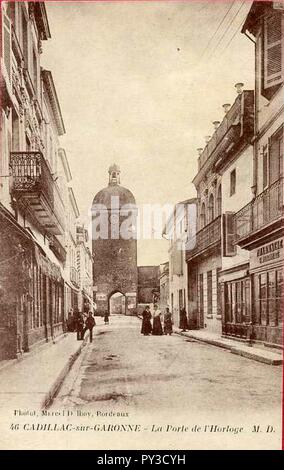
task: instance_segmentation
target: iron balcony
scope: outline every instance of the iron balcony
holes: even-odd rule
[[[10,165],[12,180],[12,186],[11,191],[17,202],[20,205],[24,204],[30,211],[40,226],[47,232],[53,235],[62,235],[65,230],[65,215],[64,206],[57,185],[54,180],[49,167],[41,152],[10,152]]]

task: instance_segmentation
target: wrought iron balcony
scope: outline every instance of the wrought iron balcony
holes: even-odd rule
[[[10,152],[10,164],[12,179],[12,193],[17,200],[19,204],[24,203],[32,213],[40,226],[44,228],[44,230],[53,235],[63,235],[65,228],[65,215],[64,206],[57,186],[54,180],[48,165],[41,152]]]
[[[186,251],[186,260],[188,261],[194,258],[201,256],[206,256],[211,249],[221,248],[221,216],[219,216],[210,223],[196,233],[196,242],[195,247],[191,250]]]
[[[236,244],[245,247],[254,242],[256,238],[260,238],[265,235],[279,229],[283,231],[283,177],[275,182],[248,204],[235,214]]]

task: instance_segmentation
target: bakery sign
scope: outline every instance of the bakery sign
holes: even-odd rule
[[[283,259],[283,238],[276,240],[260,247],[255,250],[253,250],[252,254],[251,265],[257,266],[262,265]]]

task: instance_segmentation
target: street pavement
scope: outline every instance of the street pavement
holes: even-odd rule
[[[61,405],[69,408],[73,406],[88,407],[95,404],[103,408],[126,406],[141,411],[146,409],[150,411],[174,409],[179,412],[190,406],[191,411],[199,412],[203,409],[224,411],[249,412],[255,411],[270,412],[281,407],[281,386],[282,374],[281,367],[274,367],[252,361],[243,357],[236,356],[227,351],[179,335],[165,336],[144,336],[140,334],[141,323],[137,318],[113,316],[110,320],[110,325],[104,325],[102,320],[98,319],[94,341],[86,349],[54,403],[54,407]]]
[[[144,336],[140,334],[141,322],[137,317],[111,316],[109,325],[104,325],[103,318],[97,318],[93,342],[77,342],[73,333],[56,343],[15,364],[0,371],[2,421],[0,425],[0,447],[26,449],[44,448],[65,449],[241,449],[279,449],[281,445],[281,393],[282,367],[257,362],[192,338],[175,334],[171,336]],[[60,384],[59,392],[48,409],[41,409],[42,405],[52,397]],[[255,432],[253,427],[260,425],[260,431]]]

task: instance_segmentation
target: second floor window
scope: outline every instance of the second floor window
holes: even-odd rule
[[[213,194],[210,194],[208,208],[208,222],[210,223],[214,218],[214,198]]]
[[[234,195],[236,191],[236,169],[235,169],[231,171],[230,176],[230,196]]]
[[[283,176],[283,136],[284,128],[283,126],[270,138],[269,145],[269,184],[272,184]]]
[[[262,93],[268,100],[272,97],[278,87],[283,81],[284,76],[283,63],[284,46],[283,45],[283,23],[284,21],[281,12],[275,11],[269,14],[264,20],[263,33],[263,39],[262,43],[263,47],[262,56],[262,68],[263,72],[262,87]]]

